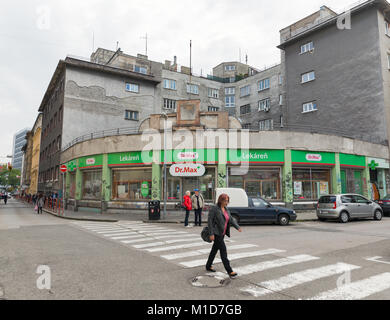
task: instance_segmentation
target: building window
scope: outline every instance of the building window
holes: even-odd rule
[[[225,67],[225,71],[235,71],[236,70],[236,66],[234,65],[226,65]]]
[[[281,75],[279,75],[279,85],[282,85],[283,83],[283,76]]]
[[[304,83],[311,82],[309,81],[314,81],[315,79],[315,73],[316,72],[312,71],[304,74],[302,74],[302,77],[301,82]]]
[[[211,112],[218,112],[219,110],[219,108],[217,107],[212,106],[208,106],[208,111]]]
[[[199,89],[198,85],[192,84],[187,84],[187,93],[195,94],[199,94]]]
[[[387,21],[385,21],[385,34],[389,36],[390,36],[390,23]]]
[[[135,65],[134,71],[140,73],[145,74],[147,73],[147,69],[146,67],[142,67],[137,65]]]
[[[317,110],[317,104],[314,100],[314,102],[304,103],[303,106],[303,113],[305,113],[315,111]]]
[[[172,110],[176,110],[176,102],[175,100],[169,99],[164,98],[164,109]]]
[[[245,175],[234,173],[233,168],[229,166],[229,170],[228,183],[230,188],[240,188],[245,190],[249,197],[258,198],[260,197],[264,199],[271,200],[279,200],[282,198],[280,176],[281,176],[280,169],[266,169],[254,168],[251,166],[248,171]]]
[[[270,79],[268,78],[269,79],[265,79],[258,82],[258,91],[262,91],[270,88]]]
[[[176,90],[176,82],[175,80],[165,79],[163,81],[163,87],[166,89]]]
[[[262,100],[258,102],[258,108],[259,106],[258,110],[261,111],[269,111],[271,106],[271,102],[270,98],[268,98],[263,100]]]
[[[126,91],[132,92],[139,93],[139,85],[137,84],[130,83],[126,83]]]
[[[240,96],[242,97],[250,95],[250,85],[247,85],[247,86],[240,88]]]
[[[246,104],[248,105],[241,106],[240,109],[240,114],[242,115],[247,114],[251,112],[250,104]]]
[[[268,120],[263,120],[259,121],[259,130],[262,131],[268,131],[273,129],[273,120],[271,119],[266,119]]]
[[[225,95],[234,95],[235,93],[235,87],[228,87],[230,88],[225,88]]]
[[[125,119],[128,120],[133,120],[138,121],[139,119],[139,112],[137,111],[126,110],[125,113]]]
[[[281,115],[280,118],[280,127],[283,128],[284,126],[283,119],[283,115]]]
[[[294,196],[294,200],[317,200],[322,195],[326,195],[330,193],[330,170],[312,169],[293,169],[293,180]]]
[[[307,52],[313,51],[314,49],[314,47],[313,42],[310,42],[301,46],[301,52],[299,53],[303,54]]]
[[[120,170],[113,170],[112,176],[113,180],[112,189],[112,200],[140,200],[151,199],[152,181],[152,169],[138,169],[130,168],[132,169]]]
[[[83,199],[87,199],[100,200],[101,198],[102,173],[102,171],[100,170],[95,170],[93,171],[84,171],[82,175],[83,187],[82,191],[83,197]]]
[[[251,124],[249,123],[245,123],[247,124],[243,124],[242,127],[244,129],[250,129],[251,128]]]
[[[219,90],[217,89],[212,88],[208,88],[208,97],[214,98],[218,99],[219,97]]]
[[[283,96],[281,93],[279,96],[279,105],[282,106],[283,104]]]
[[[229,95],[231,96],[225,96],[225,107],[235,107],[235,96],[233,95]]]

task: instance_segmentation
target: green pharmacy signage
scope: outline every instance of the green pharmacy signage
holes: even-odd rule
[[[231,164],[246,163],[280,164],[284,164],[284,150],[259,150],[261,149],[253,150],[236,150],[230,149],[227,153],[227,162]]]
[[[181,150],[167,150],[166,157],[166,163],[172,164],[173,163],[192,163],[197,162],[214,164],[218,162],[218,149],[183,149]],[[161,160],[160,158],[161,163],[164,163],[164,151],[161,151]]]
[[[68,162],[66,166],[67,166],[67,168],[68,172],[72,172],[76,171],[77,167],[76,160],[71,160],[73,161]]]
[[[343,166],[348,167],[365,168],[366,166],[366,160],[364,156],[359,156],[350,154],[346,154],[340,153],[340,165]]]
[[[334,153],[322,152],[318,152],[293,150],[291,151],[292,159],[292,163],[295,164],[303,164],[324,165],[329,165],[334,166],[335,164],[335,155]]]
[[[102,167],[103,162],[102,155],[94,155],[96,156],[91,156],[80,158],[79,159],[79,167],[80,169],[93,168],[98,168]]]
[[[144,181],[143,183],[142,181],[141,188],[141,194],[145,199],[149,194],[149,183],[148,181]]]
[[[108,165],[111,166],[118,166],[139,165],[152,164],[153,160],[153,151],[134,151],[136,152],[117,153],[108,155]]]

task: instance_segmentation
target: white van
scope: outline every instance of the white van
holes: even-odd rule
[[[244,189],[238,188],[217,188],[216,191],[216,195],[215,199],[217,204],[218,199],[221,194],[226,194],[229,196],[230,200],[228,207],[248,207],[249,203],[248,202],[248,197]]]

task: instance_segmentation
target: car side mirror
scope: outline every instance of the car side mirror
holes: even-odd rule
[[[267,208],[272,208],[272,205],[271,204],[267,204]]]

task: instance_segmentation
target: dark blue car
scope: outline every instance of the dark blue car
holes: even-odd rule
[[[229,207],[230,214],[240,223],[273,223],[278,224],[284,226],[288,225],[290,221],[296,221],[297,216],[294,210],[282,207],[274,206],[267,201],[261,198],[248,198],[248,207]]]

